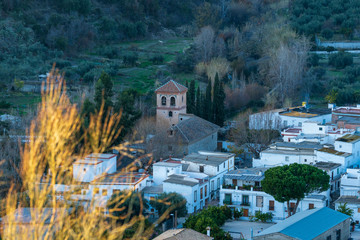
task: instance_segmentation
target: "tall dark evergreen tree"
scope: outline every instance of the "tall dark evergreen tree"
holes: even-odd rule
[[[210,79],[208,85],[206,89],[205,97],[203,105],[203,115],[204,119],[209,120],[207,121],[212,121],[213,117],[212,110],[212,87]]]
[[[120,143],[123,139],[131,130],[134,126],[136,122],[141,116],[141,114],[142,114],[140,110],[135,108],[135,102],[138,97],[138,94],[136,90],[132,89],[129,89],[119,93],[117,101],[115,105],[114,110],[115,112],[119,112],[122,111],[122,113],[120,121],[120,126],[123,128],[121,132],[119,137],[115,143]]]
[[[213,122],[218,125],[222,127],[225,119],[225,109],[224,105],[225,95],[223,85],[221,81],[219,79],[218,74],[216,74],[214,84],[214,88],[213,107],[213,115],[214,117]]]
[[[95,89],[95,95],[94,99],[97,111],[98,110],[99,110],[101,106],[103,101],[104,101],[104,110],[106,111],[111,107],[113,107],[112,96],[113,96],[113,92],[112,87],[113,89],[113,84],[110,75],[104,72],[103,71],[99,79],[96,84]]]
[[[202,99],[201,93],[199,85],[196,92],[196,99],[195,110],[195,114],[200,117],[202,116],[202,107],[201,109],[202,105],[201,100],[202,100],[201,97]]]
[[[190,84],[190,86],[187,93],[187,113],[191,113],[194,114],[196,113],[195,110],[196,107],[195,106],[196,102],[195,101],[196,94],[194,93],[196,92],[195,87],[195,82],[193,79]]]

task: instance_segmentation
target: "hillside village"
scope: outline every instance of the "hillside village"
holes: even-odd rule
[[[151,202],[145,212],[151,220],[160,217],[156,208],[150,204],[163,193],[177,193],[186,200],[186,215],[180,217],[174,216],[169,220],[173,228],[183,227],[185,216],[197,214],[210,206],[226,206],[240,214],[235,218],[241,221],[253,221],[257,213],[267,214],[266,222],[271,221],[279,224],[258,233],[253,233],[254,239],[268,239],[265,234],[271,234],[275,236],[281,232],[275,226],[283,224],[289,211],[297,214],[289,218],[289,221],[303,214],[308,215],[307,211],[315,209],[314,216],[325,208],[336,209],[345,204],[353,211],[352,222],[359,227],[360,217],[360,203],[359,199],[360,181],[360,106],[346,107],[329,104],[329,109],[312,109],[305,103],[301,106],[258,113],[250,116],[249,126],[259,129],[276,129],[281,132],[281,137],[272,143],[264,150],[260,152],[259,158],[243,159],[224,146],[230,146],[217,139],[220,127],[197,116],[186,112],[186,96],[188,88],[172,80],[156,89],[157,105],[156,123],[159,128],[166,128],[166,135],[150,136],[148,142],[161,141],[167,151],[161,151],[161,156],[147,166],[137,167],[135,171],[119,169],[120,152],[95,153],[74,161],[71,168],[73,181],[58,183],[54,187],[59,200],[64,198],[64,193],[72,193],[68,200],[88,211],[99,211],[103,214],[109,214],[109,202],[113,195],[125,191],[140,192],[145,200]],[[330,178],[329,187],[326,191],[308,193],[298,204],[294,198],[288,206],[285,202],[280,202],[263,190],[263,181],[269,169],[290,164],[303,164],[310,165],[325,172]],[[350,235],[350,222],[348,216],[339,214],[341,224],[336,226],[329,225],[327,231],[334,228],[334,239],[347,239]],[[26,208],[17,213],[19,225],[26,224]],[[49,175],[44,177],[36,184],[47,185],[55,177]],[[233,238],[246,234],[235,228],[230,231]],[[250,161],[251,167],[241,166],[243,161]],[[331,215],[338,216],[337,212],[326,210]],[[136,144],[131,147],[140,150]],[[163,231],[168,228],[164,222]],[[8,227],[5,220],[3,227]],[[137,154],[135,149],[132,154]]]
[[[183,0],[0,0],[0,239],[74,239],[237,240],[341,240],[360,239],[360,1],[343,0]]]

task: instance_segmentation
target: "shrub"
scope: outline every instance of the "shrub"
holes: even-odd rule
[[[89,83],[95,80],[96,81],[100,76],[102,71],[99,69],[93,68],[95,69],[92,69],[88,72],[85,74],[83,78],[84,82]]]
[[[243,209],[240,210],[240,211],[236,209],[235,209],[233,213],[233,215],[234,219],[238,219],[243,216]]]
[[[123,56],[123,63],[128,66],[135,66],[136,64],[137,59],[138,61],[138,55],[136,54],[132,54],[130,55],[131,54]]]
[[[322,36],[323,37],[327,39],[331,39],[332,38],[334,34],[332,30],[328,28],[326,28],[324,29],[323,30],[321,34]]]
[[[335,54],[331,54],[329,57],[329,65],[334,67],[337,69],[342,69],[353,64],[353,58],[352,54],[343,52],[339,52]]]
[[[164,57],[161,55],[156,55],[152,57],[151,56],[150,61],[151,61],[155,64],[160,64],[164,62]]]
[[[310,54],[309,59],[308,57],[309,64],[308,62],[309,66],[314,66],[314,67],[319,65],[320,56],[319,58],[318,54]]]
[[[260,212],[262,211],[256,211],[254,218],[254,219],[256,222],[260,221],[264,223],[270,221],[272,221],[273,216],[271,212],[265,213]]]
[[[117,48],[111,47],[106,47],[102,49],[101,49],[99,53],[100,54],[101,54],[111,59],[119,57],[119,52]]]
[[[8,102],[4,100],[3,100],[1,101],[0,102],[0,108],[5,109],[7,109],[11,107],[11,104]]]

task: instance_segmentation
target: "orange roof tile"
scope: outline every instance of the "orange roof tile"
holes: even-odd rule
[[[155,90],[156,93],[160,92],[171,93],[181,93],[187,91],[187,88],[184,86],[178,83],[173,80],[171,80],[169,81],[160,87]]]

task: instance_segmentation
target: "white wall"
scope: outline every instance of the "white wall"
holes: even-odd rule
[[[187,202],[186,206],[189,214],[194,212],[194,208],[195,206],[197,210],[198,209],[200,208],[199,190],[199,186],[198,184],[194,186],[189,186],[165,182],[163,185],[163,192],[167,193],[171,192],[175,192],[180,194],[185,198]],[[198,196],[197,200],[198,201],[194,202],[194,191],[197,190]]]
[[[275,166],[288,165],[293,163],[306,164],[315,163],[316,157],[314,154],[310,155],[310,154],[285,154],[280,151],[276,153],[272,152],[261,152],[260,155],[260,159],[254,159],[253,162],[253,167]],[[288,157],[288,161],[286,161],[286,157]],[[295,149],[294,152],[295,153]]]
[[[156,164],[156,162],[153,166],[153,177],[154,183],[155,185],[159,185],[171,175],[174,174],[181,174],[182,172],[182,168],[181,164],[179,164],[176,166],[164,166],[160,164]]]
[[[85,182],[90,182],[94,180],[96,175],[97,168],[101,167],[96,165],[82,164],[75,164],[74,162],[73,167],[73,177],[76,181]]]

